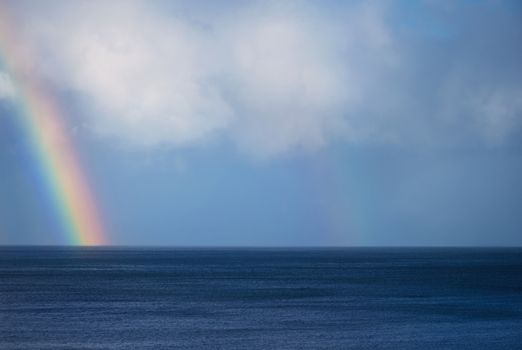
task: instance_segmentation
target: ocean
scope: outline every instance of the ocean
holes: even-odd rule
[[[363,248],[323,249],[223,249],[0,247],[0,349],[460,349],[522,349],[522,248]]]

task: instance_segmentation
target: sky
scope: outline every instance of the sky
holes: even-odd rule
[[[200,1],[0,1],[0,28],[11,44],[0,46],[0,244],[69,244],[61,226],[60,208],[47,201],[29,131],[18,122],[28,93],[23,81],[40,86],[47,100],[56,105],[100,218],[108,245],[219,246],[522,246],[522,4],[518,1]]]

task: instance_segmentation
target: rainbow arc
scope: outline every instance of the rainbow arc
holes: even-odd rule
[[[17,93],[16,99],[19,124],[30,140],[32,152],[35,156],[36,166],[39,170],[46,195],[50,197],[69,244],[80,245],[102,245],[108,242],[96,203],[93,197],[86,175],[81,166],[78,155],[66,129],[65,118],[51,93],[45,89],[36,77],[27,74],[20,63],[24,60],[17,55],[16,42],[9,16],[7,6],[0,6],[0,56],[4,68],[9,74],[15,85]]]

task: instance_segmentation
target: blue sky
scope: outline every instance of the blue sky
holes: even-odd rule
[[[522,245],[522,200],[522,8],[517,1],[400,2],[317,2],[295,1],[240,2],[80,1],[3,1],[14,17],[18,56],[27,58],[26,71],[47,85],[67,117],[69,133],[79,151],[113,244],[127,245]],[[0,244],[60,244],[53,211],[42,203],[27,164],[22,131],[15,128],[13,106],[16,100],[15,77],[0,68]]]

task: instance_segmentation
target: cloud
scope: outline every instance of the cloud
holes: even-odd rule
[[[60,84],[76,91],[92,106],[92,125],[99,132],[105,135],[120,137],[137,144],[151,146],[163,143],[178,145],[198,141],[214,131],[224,128],[230,120],[232,112],[212,82],[212,62],[204,49],[206,38],[196,29],[181,21],[163,16],[154,9],[139,3],[95,3],[65,4],[62,10],[68,15],[59,18],[58,22],[49,22],[49,17],[35,19],[30,29],[43,45],[37,50],[48,53],[51,59],[41,63],[43,70]]]
[[[463,132],[498,143],[520,130],[522,116],[520,64],[520,19],[504,9],[483,7],[458,9],[444,7],[424,9],[432,21],[427,24],[403,24],[407,18],[395,18],[393,4],[370,2],[318,6],[305,2],[271,2],[240,4],[234,3],[208,9],[184,3],[142,2],[57,2],[52,6],[30,11],[28,7],[19,6],[17,29],[25,51],[19,55],[39,58],[29,68],[62,88],[74,91],[84,102],[92,129],[104,136],[116,138],[130,144],[151,147],[162,145],[177,147],[203,143],[214,138],[227,138],[243,150],[261,157],[267,157],[297,149],[311,150],[319,148],[336,139],[360,143],[385,142],[450,142],[461,138]],[[470,13],[473,20],[456,21],[463,12]]]
[[[0,71],[0,99],[7,98],[11,98],[15,96],[16,92],[16,90],[12,81],[10,77],[7,73],[3,72]]]

